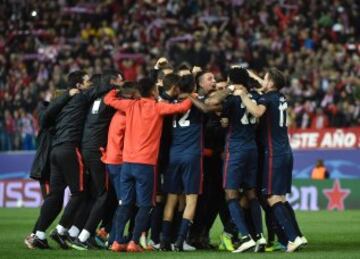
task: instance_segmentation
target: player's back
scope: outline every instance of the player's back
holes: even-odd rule
[[[124,161],[127,162],[143,163],[147,161],[151,161],[151,164],[156,164],[156,160],[158,155],[159,144],[161,135],[161,130],[163,123],[162,118],[156,108],[156,101],[151,98],[140,98],[142,99],[132,101],[126,112],[126,124],[124,150]],[[155,154],[156,158],[153,157]]]
[[[186,113],[173,116],[172,138],[171,142],[170,155],[178,155],[182,156],[191,155],[201,155],[203,143],[202,135],[203,113],[197,108],[193,105]]]
[[[247,150],[256,148],[255,136],[256,118],[250,115],[242,103],[240,97],[231,95],[226,100],[223,105],[224,112],[229,118],[230,124],[227,135],[226,140],[226,150],[232,152],[238,152],[243,150]]]
[[[266,110],[265,114],[261,118],[259,127],[262,145],[263,145],[265,149],[265,153],[271,156],[275,156],[290,152],[291,150],[288,137],[287,122],[287,110],[288,106],[287,101],[284,95],[277,91],[272,91],[262,95],[259,99],[258,103],[266,106]]]

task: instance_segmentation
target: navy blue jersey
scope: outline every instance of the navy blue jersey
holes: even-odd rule
[[[256,148],[255,136],[256,124],[256,118],[251,115],[246,109],[246,108],[242,103],[240,96],[229,95],[223,104],[223,108],[224,112],[229,118],[230,125],[228,131],[226,142],[226,152],[238,152],[243,150],[247,150]],[[250,98],[256,102],[251,93],[250,94]]]
[[[277,91],[272,91],[263,95],[259,98],[258,103],[266,106],[266,110],[265,114],[261,117],[260,122],[259,128],[260,132],[260,138],[262,145],[265,149],[265,153],[271,156],[281,155],[285,153],[291,152],[291,148],[289,143],[287,125],[287,110],[288,106],[287,101],[284,95]]]
[[[163,122],[162,134],[161,136],[159,153],[158,160],[158,172],[162,174],[166,167],[167,167],[169,159],[169,153],[171,142],[172,121],[174,116],[170,115],[164,117]],[[160,94],[159,101],[172,102],[174,101],[174,98],[168,95],[167,95],[165,91],[161,91]]]
[[[178,155],[182,156],[189,155],[202,155],[203,142],[202,135],[203,113],[197,108],[193,105],[186,113],[173,116],[172,138],[172,142],[170,152],[171,155]]]

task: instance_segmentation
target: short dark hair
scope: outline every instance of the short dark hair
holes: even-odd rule
[[[93,87],[100,87],[102,85],[103,75],[101,74],[94,74],[90,79],[90,80],[92,83]]]
[[[200,88],[200,83],[202,76],[206,74],[207,73],[209,72],[205,70],[203,70],[195,74],[195,81],[197,88]]]
[[[133,95],[135,91],[139,90],[138,89],[138,85],[137,82],[133,81],[125,81],[122,87],[121,88],[120,95]]]
[[[154,90],[155,86],[154,82],[148,78],[146,77],[141,79],[138,82],[138,86],[140,93],[141,96],[144,97],[148,97],[152,96],[152,91]]]
[[[230,69],[228,73],[228,77],[231,84],[240,84],[246,86],[244,87],[248,87],[249,83],[250,77],[246,69],[239,67],[234,67]]]
[[[183,93],[192,93],[194,90],[196,85],[195,83],[195,79],[193,75],[192,74],[182,75],[179,83],[180,91]]]
[[[185,62],[182,63],[178,66],[177,71],[186,70],[187,70],[191,71],[191,67]]]
[[[287,81],[286,77],[281,71],[276,68],[270,68],[268,72],[270,77],[271,81],[273,81],[275,87],[279,90],[283,88],[286,85]]]
[[[180,77],[180,76],[174,73],[170,73],[165,76],[163,80],[163,89],[166,91],[170,90],[171,87],[175,85],[177,86],[179,85]]]
[[[119,71],[110,69],[108,70],[104,70],[103,72],[103,76],[102,83],[105,85],[109,85],[111,80],[112,80],[116,79],[119,74],[123,77],[123,74]]]
[[[87,74],[83,71],[79,70],[72,72],[68,74],[67,81],[67,86],[69,89],[72,88],[76,88],[77,86],[77,84],[82,84],[84,79],[82,78]]]

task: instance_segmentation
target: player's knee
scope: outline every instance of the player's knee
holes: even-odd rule
[[[267,200],[270,207],[271,205],[271,207],[275,205],[276,203],[281,202],[282,202],[282,197],[278,195],[272,195],[268,197]]]
[[[246,191],[246,196],[248,200],[258,199],[257,198],[257,197],[255,189],[251,189]]]
[[[237,191],[235,190],[225,190],[225,195],[226,201],[235,200],[233,199],[239,200],[239,195]]]
[[[157,204],[160,203],[158,204],[163,203],[164,203],[164,196],[162,195],[156,195],[156,199],[155,200]]]
[[[240,201],[239,199],[240,205],[242,208],[248,208],[249,206],[249,201],[247,197],[245,196],[241,196]]]

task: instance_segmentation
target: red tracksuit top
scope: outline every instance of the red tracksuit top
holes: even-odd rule
[[[163,102],[158,102],[153,98],[144,98],[132,100],[124,99],[118,99],[116,96],[116,91],[112,90],[104,97],[104,103],[111,106],[120,111],[124,112],[126,116],[126,124],[123,157],[123,162],[152,165],[156,166],[158,157],[160,141],[162,130],[163,120],[163,116],[179,113],[183,113],[190,109],[192,104],[191,100],[187,99],[178,104],[171,104]]]
[[[124,140],[126,121],[125,115],[122,111],[117,111],[113,116],[110,123],[109,128],[108,135],[107,144],[106,148],[103,153],[101,159],[105,164],[111,164],[118,165],[123,163],[123,154]]]

